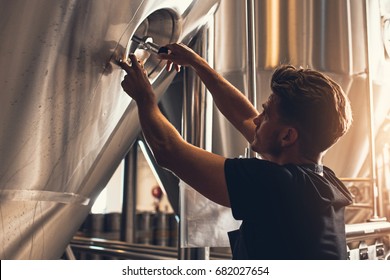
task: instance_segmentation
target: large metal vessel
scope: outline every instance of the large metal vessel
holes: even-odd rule
[[[59,1],[43,0],[26,1],[22,0],[11,1],[0,0],[0,65],[1,110],[0,115],[0,202],[0,259],[58,259],[62,254],[66,246],[87,215],[94,201],[139,133],[136,107],[121,89],[120,84],[124,74],[114,62],[137,47],[130,39],[135,34],[140,37],[149,36],[160,46],[175,41],[188,43],[200,27],[204,25],[216,10],[218,1],[167,0],[91,1],[63,0]],[[157,94],[161,96],[174,76],[163,71],[163,64],[154,55],[145,57],[145,67]]]

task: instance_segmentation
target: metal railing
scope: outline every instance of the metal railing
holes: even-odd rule
[[[145,260],[174,260],[178,259],[178,249],[175,247],[170,247],[141,244],[132,244],[124,242],[97,238],[75,236],[70,243],[70,247],[76,257],[79,253],[84,253],[104,258],[122,259]],[[229,253],[219,252],[211,252],[210,257],[212,259],[231,259],[231,255]]]
[[[152,260],[168,260],[177,259],[178,253],[176,248],[172,247],[157,246],[153,245],[134,244],[118,241],[109,240],[97,238],[81,237],[74,237],[71,242],[70,245],[75,254],[80,253],[86,253],[103,257],[108,257],[120,259]]]

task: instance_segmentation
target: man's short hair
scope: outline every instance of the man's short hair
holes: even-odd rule
[[[277,97],[279,112],[282,121],[287,124],[294,126],[298,131],[301,145],[301,151],[308,156],[312,156],[325,151],[338,141],[339,138],[347,132],[352,122],[352,114],[349,99],[339,85],[329,77],[317,71],[310,69],[299,69],[289,65],[282,65],[275,70],[271,80],[271,87],[272,91]]]

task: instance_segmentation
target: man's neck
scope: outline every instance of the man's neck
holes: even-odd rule
[[[281,155],[276,157],[274,156],[268,156],[262,157],[265,159],[278,164],[280,165],[291,164],[299,165],[310,164],[316,164],[321,165],[322,163],[323,155],[319,155],[315,157],[312,158],[306,157],[302,155],[293,155],[295,156],[289,155]]]

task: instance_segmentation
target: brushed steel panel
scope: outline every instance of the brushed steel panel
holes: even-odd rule
[[[218,1],[148,1],[134,0],[124,1],[38,0],[30,1],[18,0],[12,1],[0,0],[0,62],[3,66],[0,70],[1,105],[0,116],[0,211],[1,215],[0,244],[0,259],[55,259],[60,257],[66,245],[87,215],[92,204],[111,176],[139,132],[136,106],[119,86],[124,74],[113,62],[129,50],[131,36],[137,31],[143,31],[155,37],[157,43],[162,44],[177,41],[188,43],[193,34],[213,15]],[[151,81],[159,97],[165,90],[175,74],[162,72],[163,65],[153,57],[147,62]],[[34,193],[30,200],[25,198]]]

